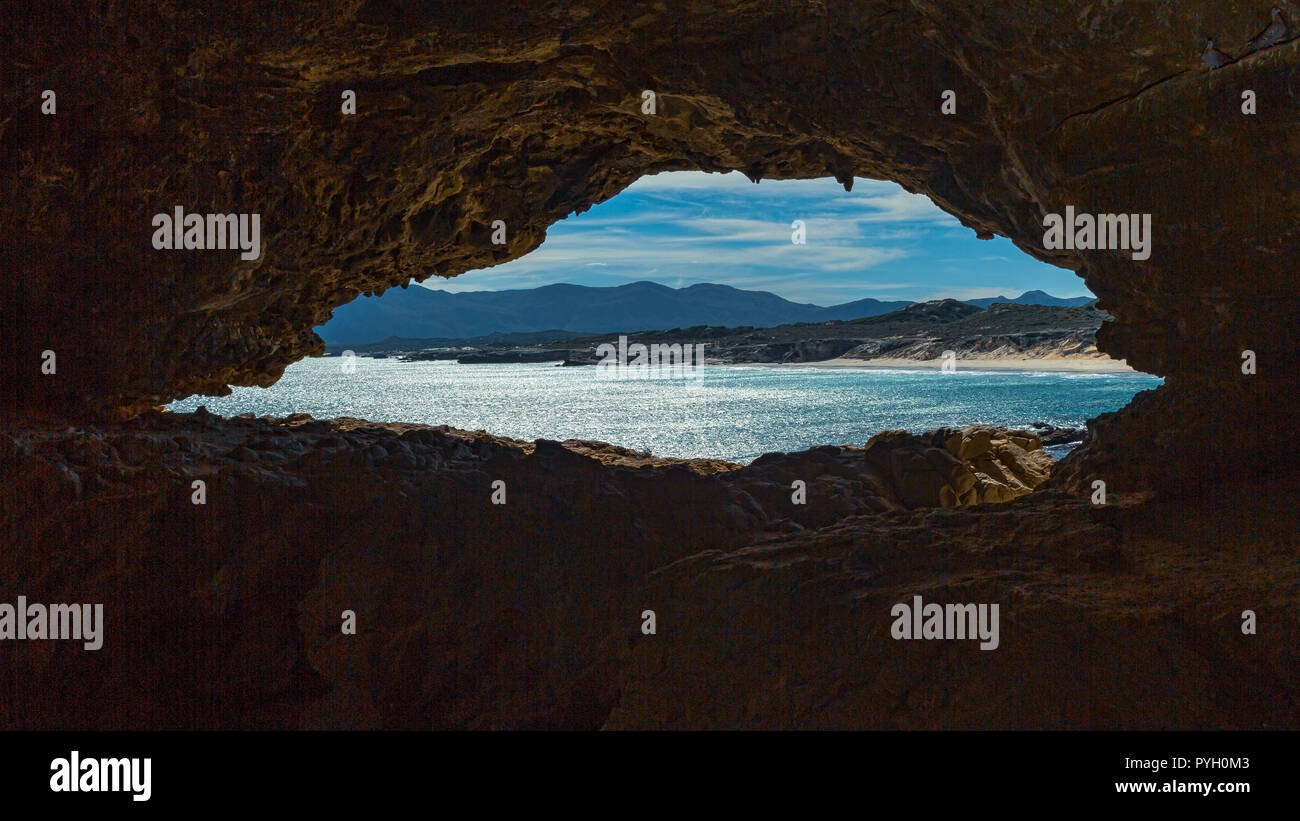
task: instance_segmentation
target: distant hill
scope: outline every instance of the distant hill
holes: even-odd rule
[[[845,323],[853,328],[853,333],[883,334],[888,333],[901,333],[918,328],[936,326],[958,321],[979,313],[983,310],[967,302],[948,299],[911,304],[891,313],[874,317],[864,318]]]
[[[743,290],[724,285],[700,284],[678,289],[643,281],[615,287],[595,287],[566,284],[547,285],[536,289],[453,293],[417,287],[391,289],[379,297],[361,298],[335,310],[332,319],[316,331],[328,343],[372,343],[392,337],[458,339],[480,337],[495,333],[524,333],[556,328],[579,333],[623,332],[704,325],[767,327],[789,323],[855,319],[887,313],[910,304],[905,301],[860,300],[831,307],[792,302],[769,292]]]
[[[907,301],[882,301],[868,298],[829,307],[794,302],[765,291],[744,290],[717,284],[699,284],[679,289],[645,281],[604,288],[560,283],[532,289],[451,293],[415,286],[391,289],[378,297],[360,298],[335,310],[331,320],[315,330],[327,344],[365,345],[393,338],[452,341],[471,339],[480,342],[492,335],[546,333],[551,340],[573,335],[709,326],[764,328],[788,324],[854,320],[883,315],[914,304]],[[1084,305],[1093,300],[1089,297],[1063,299],[1033,290],[1013,299],[1002,297],[965,301],[980,308],[996,302],[1056,306]]]
[[[1017,298],[1010,298],[1003,296],[965,300],[967,303],[981,307],[987,307],[995,303],[1072,307],[1084,306],[1094,301],[1095,297],[1087,296],[1064,298],[1055,297],[1040,290],[1026,291]]]
[[[911,304],[887,314],[865,318],[789,324],[767,328],[700,326],[625,333],[629,344],[706,345],[708,363],[736,363],[815,362],[834,358],[932,361],[951,350],[961,359],[1105,359],[1096,348],[1096,330],[1108,316],[1094,306],[1051,306],[999,303],[983,308],[950,299]],[[604,356],[597,353],[599,346],[612,342],[613,333],[543,340],[540,332],[471,340],[448,340],[390,339],[378,344],[327,345],[327,355],[337,355],[349,348],[362,355],[406,361],[452,360],[464,364],[547,362],[576,366],[596,364]]]
[[[411,338],[392,336],[370,343],[335,342],[327,343],[327,354],[340,354],[345,349],[350,349],[359,354],[374,352],[405,350],[418,350],[430,348],[482,347],[520,345],[536,345],[582,337],[588,334],[561,330],[547,330],[531,332],[496,333],[466,338]]]

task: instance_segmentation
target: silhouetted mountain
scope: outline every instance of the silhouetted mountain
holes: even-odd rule
[[[967,303],[981,307],[987,307],[995,303],[1003,303],[1027,305],[1060,306],[1070,307],[1083,306],[1093,302],[1096,298],[1089,296],[1066,298],[1055,297],[1040,290],[1033,290],[1022,293],[1019,297],[1010,298],[1003,296],[965,300]]]
[[[595,287],[566,284],[547,285],[536,289],[453,293],[414,286],[404,289],[394,288],[380,296],[356,300],[335,310],[331,320],[315,330],[328,343],[370,343],[391,337],[461,339],[499,333],[527,333],[556,328],[581,333],[629,332],[700,325],[769,327],[789,323],[855,319],[883,314],[911,304],[905,301],[885,302],[869,298],[830,307],[793,302],[768,292],[743,290],[724,285],[700,284],[678,289],[644,281],[616,287]]]
[[[529,334],[545,331],[552,335],[566,331],[571,335],[681,328],[702,325],[768,327],[788,324],[860,319],[882,315],[915,304],[908,301],[882,301],[868,298],[829,307],[790,301],[769,292],[745,290],[719,284],[698,284],[679,289],[644,281],[613,287],[594,287],[560,283],[532,289],[452,293],[415,286],[391,289],[379,297],[360,298],[335,310],[332,320],[315,330],[327,343],[363,345],[395,337],[424,340],[467,340],[498,334]],[[982,308],[997,302],[1026,305],[1081,306],[1094,301],[1091,297],[1057,298],[1037,289],[1013,298],[1002,297],[968,300],[964,303]]]

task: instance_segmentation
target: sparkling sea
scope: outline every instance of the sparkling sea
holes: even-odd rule
[[[462,365],[451,361],[423,362],[357,358],[350,374],[342,357],[306,359],[288,366],[283,377],[271,388],[239,387],[228,397],[190,397],[168,406],[175,411],[192,411],[200,405],[223,417],[246,413],[280,416],[304,411],[319,419],[345,415],[374,421],[440,424],[527,440],[573,438],[599,440],[663,456],[718,458],[745,463],[767,452],[801,450],[815,445],[860,444],[884,429],[906,429],[915,432],[980,423],[1019,428],[1037,422],[1081,428],[1085,420],[1126,405],[1136,393],[1158,386],[1163,380],[1146,374],[980,371],[972,365],[947,374],[934,370],[749,366],[707,366],[684,378],[616,379],[591,367],[558,367],[555,363]],[[1048,449],[1057,459],[1073,447],[1068,445]]]

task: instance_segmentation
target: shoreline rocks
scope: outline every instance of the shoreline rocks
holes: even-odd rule
[[[1087,428],[1057,427],[1044,422],[1035,422],[1028,425],[1028,430],[1036,435],[1044,447],[1054,446],[1082,442],[1087,435]]]

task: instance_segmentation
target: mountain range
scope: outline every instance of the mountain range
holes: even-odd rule
[[[1089,296],[1062,298],[1053,296],[1041,290],[1033,290],[1022,293],[1019,297],[1011,298],[1003,296],[963,300],[967,303],[979,307],[987,307],[996,303],[1069,307],[1081,307],[1093,302],[1096,298]]]
[[[769,292],[745,290],[719,284],[699,284],[677,289],[646,281],[604,288],[559,283],[531,289],[455,293],[418,287],[394,288],[377,297],[360,298],[335,310],[331,319],[315,330],[326,343],[372,343],[392,337],[460,339],[498,334],[518,334],[553,329],[590,334],[680,328],[703,325],[769,327],[787,324],[859,319],[886,314],[915,303],[907,301],[884,301],[868,298],[827,307],[790,301]],[[1091,303],[1092,297],[1058,298],[1036,290],[1013,298],[999,297],[967,301],[982,308],[995,302],[1038,305],[1071,306]]]

